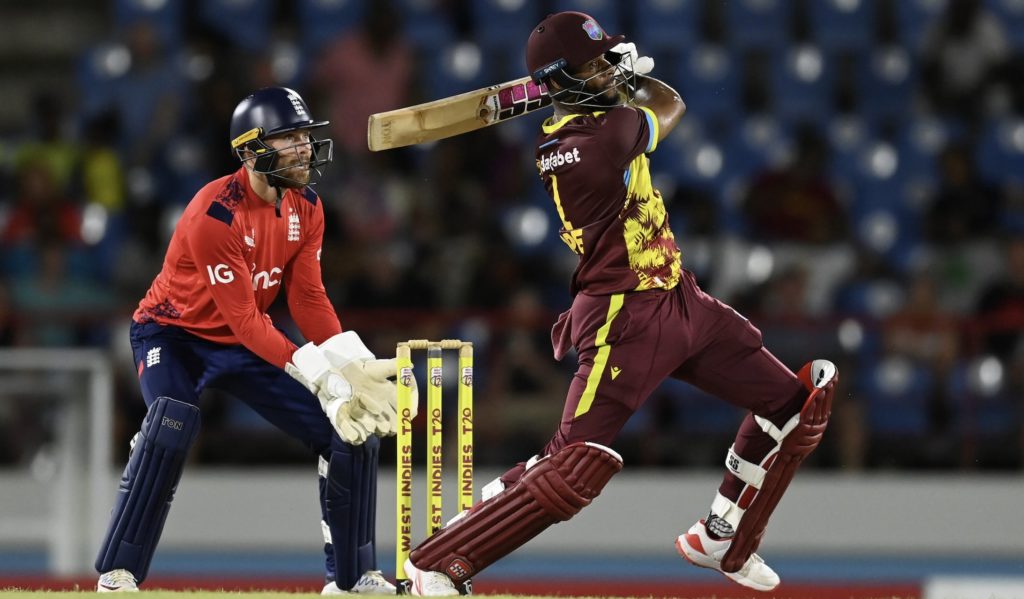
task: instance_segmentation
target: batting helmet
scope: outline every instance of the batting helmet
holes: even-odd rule
[[[279,151],[264,143],[265,138],[292,131],[314,129],[328,125],[330,121],[318,121],[313,119],[306,103],[298,93],[291,89],[283,87],[270,87],[257,90],[242,100],[235,109],[230,123],[230,143],[237,156],[244,162],[251,161],[253,171],[266,175],[269,183],[276,187],[293,180],[283,177],[278,173],[290,167],[278,168],[276,164]],[[317,140],[310,136],[311,154],[308,169],[320,176],[319,168],[332,160],[333,141],[329,139]]]
[[[548,89],[554,99],[567,105],[606,108],[609,102],[599,99],[605,90],[593,91],[584,90],[587,82],[600,74],[583,79],[575,77],[572,73],[588,62],[603,55],[608,59],[612,69],[619,73],[616,67],[621,57],[610,49],[626,39],[623,35],[608,35],[593,17],[581,12],[566,11],[549,15],[533,29],[526,46],[526,60],[528,68],[534,80],[546,83],[550,78],[559,84],[560,90]],[[623,72],[613,85],[617,87],[623,84],[627,73]]]

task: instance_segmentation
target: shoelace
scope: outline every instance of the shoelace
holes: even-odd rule
[[[441,588],[444,589],[450,589],[455,587],[449,578],[443,574],[438,572],[424,572],[425,576],[424,587],[435,589]]]
[[[356,585],[357,586],[364,586],[385,587],[390,585],[390,584],[383,575],[382,571],[376,570],[378,571],[368,571],[362,575]]]
[[[764,560],[758,554],[754,553],[750,557],[744,565],[739,572],[745,575],[749,574],[753,567],[759,564],[763,564]]]
[[[132,585],[137,584],[134,577],[129,571],[122,569],[118,569],[107,573],[102,576],[103,583],[110,585],[119,585],[127,583]]]

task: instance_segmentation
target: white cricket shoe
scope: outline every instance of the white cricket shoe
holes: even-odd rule
[[[335,581],[326,584],[322,590],[321,595],[346,595],[355,594],[378,595],[392,595],[396,594],[396,587],[389,582],[378,569],[365,572],[350,590],[344,590],[340,589]]]
[[[735,572],[725,572],[721,570],[721,562],[732,540],[728,539],[715,540],[708,536],[704,518],[690,528],[687,533],[678,536],[675,542],[678,553],[694,565],[716,570],[741,585],[760,591],[770,591],[780,584],[780,577],[756,554],[752,554],[742,568]]]
[[[139,591],[136,579],[132,573],[125,569],[117,569],[104,573],[100,576],[97,585],[97,592],[137,592]]]
[[[440,596],[458,596],[459,592],[449,577],[443,573],[431,571],[421,571],[414,566],[410,559],[406,559],[404,566],[405,573],[410,582],[411,594],[415,596],[425,596],[429,597]]]

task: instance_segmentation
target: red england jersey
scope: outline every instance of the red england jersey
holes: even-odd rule
[[[536,166],[562,223],[561,238],[580,258],[572,283],[572,295],[581,291],[594,296],[652,289],[672,289],[679,283],[681,260],[660,192],[652,186],[647,155],[655,150],[658,138],[658,119],[650,109],[619,106],[605,112],[568,115],[557,121],[546,120],[537,141]]]
[[[283,368],[297,347],[273,326],[267,311],[284,285],[291,316],[307,340],[320,343],[341,331],[341,325],[321,283],[320,256],[324,223],[323,208],[317,195],[309,188],[287,190],[282,199],[278,216],[274,205],[266,202],[251,189],[245,167],[233,174],[216,180],[203,187],[188,205],[173,234],[161,269],[133,317],[136,322],[175,325],[201,338],[221,344],[242,344],[269,363]]]

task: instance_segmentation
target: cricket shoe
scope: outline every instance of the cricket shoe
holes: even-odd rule
[[[760,591],[770,591],[780,584],[780,577],[756,554],[752,554],[741,568],[735,572],[726,572],[721,569],[721,562],[732,540],[728,538],[717,540],[713,539],[708,535],[704,518],[690,528],[688,532],[678,536],[675,542],[676,548],[680,555],[696,566],[717,570],[730,579],[739,584]]]
[[[136,579],[132,573],[125,569],[117,569],[104,573],[100,576],[97,585],[97,592],[137,592],[139,591]]]
[[[343,590],[338,587],[336,581],[332,581],[326,584],[322,590],[321,595],[344,595],[355,594],[378,595],[392,595],[396,594],[396,587],[387,580],[379,570],[372,570],[364,573],[350,590]]]
[[[411,594],[415,596],[456,596],[460,594],[450,578],[445,573],[420,570],[414,566],[410,559],[406,559],[404,566],[405,573],[410,582]]]

